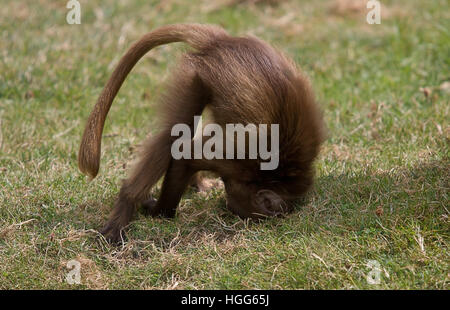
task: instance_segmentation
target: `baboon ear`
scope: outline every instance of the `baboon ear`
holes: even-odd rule
[[[265,214],[273,216],[278,214],[283,213],[285,206],[283,199],[277,194],[271,190],[263,189],[264,190],[259,190],[256,194],[254,198],[254,202],[257,208],[264,211],[264,215]]]

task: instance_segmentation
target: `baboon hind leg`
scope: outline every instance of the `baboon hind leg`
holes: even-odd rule
[[[170,163],[170,144],[167,142],[168,138],[163,132],[155,137],[147,141],[143,149],[140,160],[134,168],[129,178],[124,180],[112,212],[107,222],[101,232],[108,241],[115,243],[121,240],[121,232],[124,227],[128,225],[138,205],[148,197],[152,186],[159,180],[166,170]]]
[[[173,218],[176,212],[176,209],[183,194],[195,172],[189,165],[187,160],[176,160],[172,159],[169,167],[164,178],[160,195],[157,201],[152,198],[144,203],[143,202],[144,213],[147,215],[156,216],[160,215],[164,217]]]
[[[173,125],[180,123],[188,124],[193,134],[194,115],[200,115],[210,99],[210,94],[197,74],[192,71],[188,72],[189,68],[181,67],[186,69],[182,73],[175,74],[169,88],[168,94],[164,99],[162,104],[164,108],[162,130],[157,136],[148,140],[142,149],[141,159],[135,167],[129,178],[124,181],[112,212],[108,221],[101,232],[111,242],[121,241],[121,231],[130,221],[138,205],[146,200],[152,187],[166,173],[166,177],[164,182],[161,203],[157,203],[157,208],[152,211],[153,214],[161,213],[168,216],[175,212],[174,202],[178,203],[184,190],[183,184],[185,176],[191,174],[188,170],[184,171],[176,160],[172,160],[171,151],[171,146],[176,137],[171,137],[171,130]],[[171,191],[173,191],[173,197],[171,197]],[[171,206],[166,208],[162,205]],[[179,183],[175,181],[179,178]]]

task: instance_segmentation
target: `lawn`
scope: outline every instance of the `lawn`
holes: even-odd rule
[[[67,1],[2,0],[0,14],[0,289],[325,289],[450,289],[449,214],[450,162],[449,158],[450,38],[450,0],[423,1],[417,0],[382,1],[381,24],[367,24],[365,0],[277,1],[256,1],[164,0],[81,1],[81,25],[66,23]],[[223,189],[216,189],[204,196],[191,190],[183,196],[175,219],[146,218],[139,213],[126,231],[127,240],[119,246],[108,245],[98,232],[108,215],[136,148],[155,127],[155,108],[174,58],[188,47],[179,43],[155,49],[142,59],[127,79],[113,105],[105,127],[100,175],[91,182],[78,171],[76,158],[84,124],[100,92],[119,59],[131,44],[145,33],[161,25],[182,22],[218,23],[234,35],[255,35],[276,46],[294,59],[311,80],[328,127],[328,136],[316,165],[317,172],[315,186],[290,215],[258,223],[239,219],[226,209]],[[66,279],[71,259],[81,263],[81,284],[69,284]],[[367,277],[377,271],[379,265],[379,281],[368,281]]]

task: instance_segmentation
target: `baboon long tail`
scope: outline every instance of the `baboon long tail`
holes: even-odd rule
[[[227,35],[223,29],[217,26],[197,24],[175,24],[161,27],[145,35],[129,49],[120,61],[100,95],[94,108],[90,115],[85,128],[80,147],[78,157],[78,164],[81,171],[93,178],[98,174],[100,162],[101,148],[101,139],[106,117],[116,95],[128,74],[138,61],[141,58],[154,47],[174,42],[183,42],[187,43],[193,47],[199,49],[205,46],[216,38]]]

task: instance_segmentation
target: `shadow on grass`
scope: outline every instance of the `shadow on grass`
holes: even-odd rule
[[[302,208],[301,212],[305,213],[316,222],[330,226],[334,224],[354,230],[379,222],[414,220],[421,221],[427,221],[443,212],[447,212],[444,207],[449,188],[450,165],[447,159],[441,161],[419,162],[410,167],[401,167],[385,171],[379,171],[374,167],[369,167],[361,172],[325,176],[318,178],[315,188],[309,196],[308,208]]]
[[[287,230],[298,230],[304,233],[320,230],[328,230],[333,233],[337,233],[341,230],[358,230],[378,226],[379,221],[387,225],[394,225],[407,220],[422,221],[426,224],[433,225],[435,229],[442,229],[434,219],[446,213],[445,200],[448,194],[450,170],[448,161],[435,161],[431,162],[420,162],[412,167],[395,169],[385,172],[370,168],[360,172],[319,177],[314,188],[305,198],[300,200],[297,209],[284,218],[269,219],[261,222],[251,221],[243,221],[226,209],[223,191],[214,191],[205,198],[190,190],[183,197],[175,219],[167,219],[146,217],[139,212],[126,230],[127,241],[153,245],[165,251],[175,247],[195,247],[206,240],[212,240],[219,243],[230,241],[237,235],[244,233],[248,230],[262,230],[275,234]],[[91,212],[81,217],[96,229],[100,229],[111,209],[115,197],[110,197],[103,203],[96,203],[97,207],[90,207]],[[73,220],[80,222],[80,213]],[[91,217],[93,208],[96,214]]]

